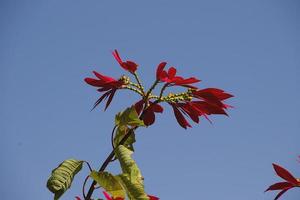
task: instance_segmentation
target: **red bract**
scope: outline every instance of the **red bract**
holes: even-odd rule
[[[137,70],[138,64],[134,63],[136,62],[131,61],[127,61],[123,62],[117,50],[114,50],[112,53],[115,58],[121,67],[127,71],[132,72],[130,73],[134,73]]]
[[[149,101],[149,103],[150,105],[144,110],[143,119],[145,125],[148,126],[152,125],[155,121],[155,113],[162,113],[163,111],[163,107],[162,107],[158,104],[154,104],[153,102]],[[144,102],[145,101],[141,100],[135,104],[135,108],[138,114],[140,114],[144,106]]]
[[[186,129],[187,127],[191,127],[191,126],[184,117],[183,115],[178,108],[179,106],[180,108],[179,104],[175,103],[170,103],[170,104],[172,107],[176,118],[178,123],[179,123],[180,126]]]
[[[208,115],[214,114],[218,114],[227,115],[226,111],[224,110],[232,106],[223,103],[223,100],[227,99],[233,96],[233,95],[226,93],[222,90],[214,88],[209,88],[201,90],[192,90],[192,96],[201,100],[197,100],[175,103],[169,103],[172,107],[176,118],[179,124],[184,128],[191,127],[183,115],[184,114],[191,118],[195,123],[199,123],[199,116],[203,116],[210,122]]]
[[[185,87],[195,88],[196,87],[189,85],[191,84],[199,82],[201,80],[199,80],[194,77],[192,77],[185,79],[184,78],[180,76],[176,76],[176,72],[177,72],[176,68],[172,67],[170,67],[168,71],[164,70],[165,67],[167,63],[165,62],[163,62],[159,64],[156,71],[156,76],[157,80],[168,83],[172,85],[184,86]]]
[[[159,200],[159,198],[151,195],[149,195],[147,196],[151,199],[148,200]]]
[[[227,99],[233,97],[233,95],[224,92],[223,90],[215,88],[207,88],[205,89],[192,91],[193,98],[194,97],[203,100],[208,103],[212,105],[215,105],[222,108],[226,108],[229,106],[227,105],[222,103],[222,101]]]
[[[106,110],[109,105],[110,104],[117,89],[121,88],[125,84],[123,80],[115,80],[114,78],[106,76],[103,75],[94,71],[93,72],[98,79],[90,78],[86,78],[84,79],[87,84],[100,88],[97,90],[100,92],[105,92],[95,103],[93,109],[98,105],[105,99],[108,97],[108,99],[106,103],[105,110]]]
[[[300,187],[300,179],[295,178],[289,171],[282,167],[278,165],[273,163],[273,167],[275,171],[278,176],[285,180],[285,182],[279,182],[272,185],[265,191],[281,190],[277,195],[274,200],[276,200],[280,197],[287,191],[292,188],[296,187]]]

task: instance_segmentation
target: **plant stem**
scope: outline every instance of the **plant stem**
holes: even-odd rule
[[[137,74],[138,73],[133,72],[135,73],[132,73],[134,76],[136,80],[143,95],[144,96],[145,96],[145,92],[142,85],[140,80]]]
[[[113,149],[104,162],[98,171],[101,172],[103,172],[108,165],[111,161],[113,159],[115,152],[114,154],[114,149]],[[134,134],[134,130],[135,130],[138,128],[137,127],[129,129],[128,133],[125,135],[119,143],[118,146],[124,144],[124,143],[130,136],[130,135]],[[95,181],[93,181],[90,187],[86,197],[85,200],[91,200],[91,197],[95,188],[95,185],[98,183]]]
[[[148,100],[151,93],[156,86],[159,82],[159,80],[156,80],[150,88],[147,93],[145,98],[147,102],[147,100]]]

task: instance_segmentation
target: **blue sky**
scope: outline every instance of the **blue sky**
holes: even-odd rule
[[[140,64],[139,73],[147,87],[151,84],[155,76],[155,68],[159,62],[166,61],[177,68],[182,77],[195,76],[202,80],[198,87],[220,87],[236,96],[227,102],[236,107],[229,111],[230,117],[218,116],[212,117],[213,125],[204,120],[198,125],[194,124],[192,129],[184,130],[176,122],[171,109],[165,106],[164,115],[157,115],[157,123],[151,127],[138,130],[135,158],[145,178],[146,192],[159,196],[162,200],[197,199],[227,199],[233,200],[274,199],[275,193],[263,193],[267,186],[280,180],[275,176],[271,163],[275,162],[287,168],[296,175],[300,176],[300,164],[296,160],[300,152],[300,100],[300,37],[300,3],[295,0],[277,1],[265,0],[239,1],[235,0],[189,1],[168,0],[154,1],[106,1],[94,0],[86,1],[70,0],[60,1],[33,0],[25,1],[6,0],[0,2],[0,67],[1,110],[0,115],[0,155],[1,199],[51,199],[52,195],[45,186],[51,170],[63,160],[71,157],[88,161],[96,169],[110,151],[109,139],[115,114],[137,100],[138,96],[122,92],[118,93],[107,111],[103,113],[103,105],[92,112],[89,111],[99,94],[82,81],[94,70],[117,78],[125,73],[117,64],[109,52],[116,48],[124,58],[129,58]],[[88,171],[86,167],[75,179],[73,186],[61,199],[68,200],[81,193],[82,182]],[[284,196],[284,200],[294,200],[300,196],[300,189],[293,189]],[[118,163],[110,165],[109,170],[115,173],[119,172]]]

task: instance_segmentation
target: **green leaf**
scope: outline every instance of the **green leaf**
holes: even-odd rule
[[[136,111],[134,106],[127,108],[126,110],[117,114],[115,118],[115,124],[118,126],[126,125],[135,126],[144,126],[144,122],[141,120],[140,120],[138,115]]]
[[[65,191],[71,187],[71,184],[75,175],[82,169],[83,161],[81,161],[73,159],[70,159],[63,161],[58,167],[53,170],[51,175],[47,182],[47,187],[55,196],[54,195],[54,200],[58,200],[63,194]]]
[[[115,154],[119,161],[122,169],[123,173],[130,174],[134,170],[140,173],[137,174],[141,179],[142,175],[141,177],[140,171],[137,165],[133,159],[132,160],[131,156],[133,152],[127,148],[123,145],[119,145],[115,150]]]
[[[137,165],[131,156],[133,152],[127,148],[123,145],[119,145],[115,150],[115,154],[119,161],[123,172],[124,173],[117,176],[116,176],[122,185],[125,189],[128,196],[131,200],[147,200],[149,199],[145,191],[144,190],[143,178],[139,169]]]
[[[123,125],[122,126],[118,126],[114,139],[114,146],[117,146],[123,138],[128,132],[129,128],[127,126]],[[134,144],[136,140],[135,139],[135,134],[131,134],[127,139],[123,145],[125,146],[132,151],[134,151],[133,142]]]
[[[125,192],[121,184],[120,184],[118,179],[113,175],[108,172],[102,172],[92,171],[90,175],[102,188],[113,196],[113,198],[122,197],[120,198],[125,198]]]
[[[125,189],[130,200],[149,200],[149,198],[144,189],[144,185],[139,182],[132,182],[128,174],[121,174],[117,176],[116,177],[120,182]]]

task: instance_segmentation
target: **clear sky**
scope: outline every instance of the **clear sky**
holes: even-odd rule
[[[138,96],[122,92],[118,93],[107,111],[103,113],[103,105],[90,113],[91,108],[99,95],[93,88],[84,83],[83,79],[91,74],[92,69],[116,78],[125,73],[117,64],[109,51],[117,48],[124,58],[129,58],[140,64],[139,71],[146,86],[150,85],[155,76],[155,70],[158,62],[165,61],[177,68],[183,77],[195,76],[202,80],[198,87],[220,87],[236,96],[227,102],[236,107],[229,111],[230,117],[218,116],[212,118],[212,125],[203,119],[199,125],[193,124],[193,129],[183,130],[176,122],[171,109],[166,106],[164,114],[157,116],[157,123],[151,127],[138,130],[135,158],[145,178],[146,191],[159,197],[163,200],[199,199],[212,200],[220,199],[237,200],[273,200],[275,193],[263,193],[267,186],[280,180],[274,173],[271,163],[275,162],[287,168],[296,175],[300,176],[300,164],[296,161],[300,151],[300,91],[300,3],[296,0],[253,0],[249,1],[227,0],[195,1],[163,0],[142,1],[66,0],[31,0],[26,1],[2,0],[0,4],[0,87],[1,91],[0,106],[0,155],[1,199],[44,200],[53,198],[45,185],[51,171],[63,160],[71,157],[88,161],[97,169],[111,149],[109,139],[115,114],[137,100]],[[69,200],[81,194],[82,181],[88,172],[86,167],[75,179],[73,186],[61,199]],[[293,189],[284,196],[284,200],[294,200],[300,196],[300,189]],[[116,174],[119,170],[117,162],[108,168]]]

